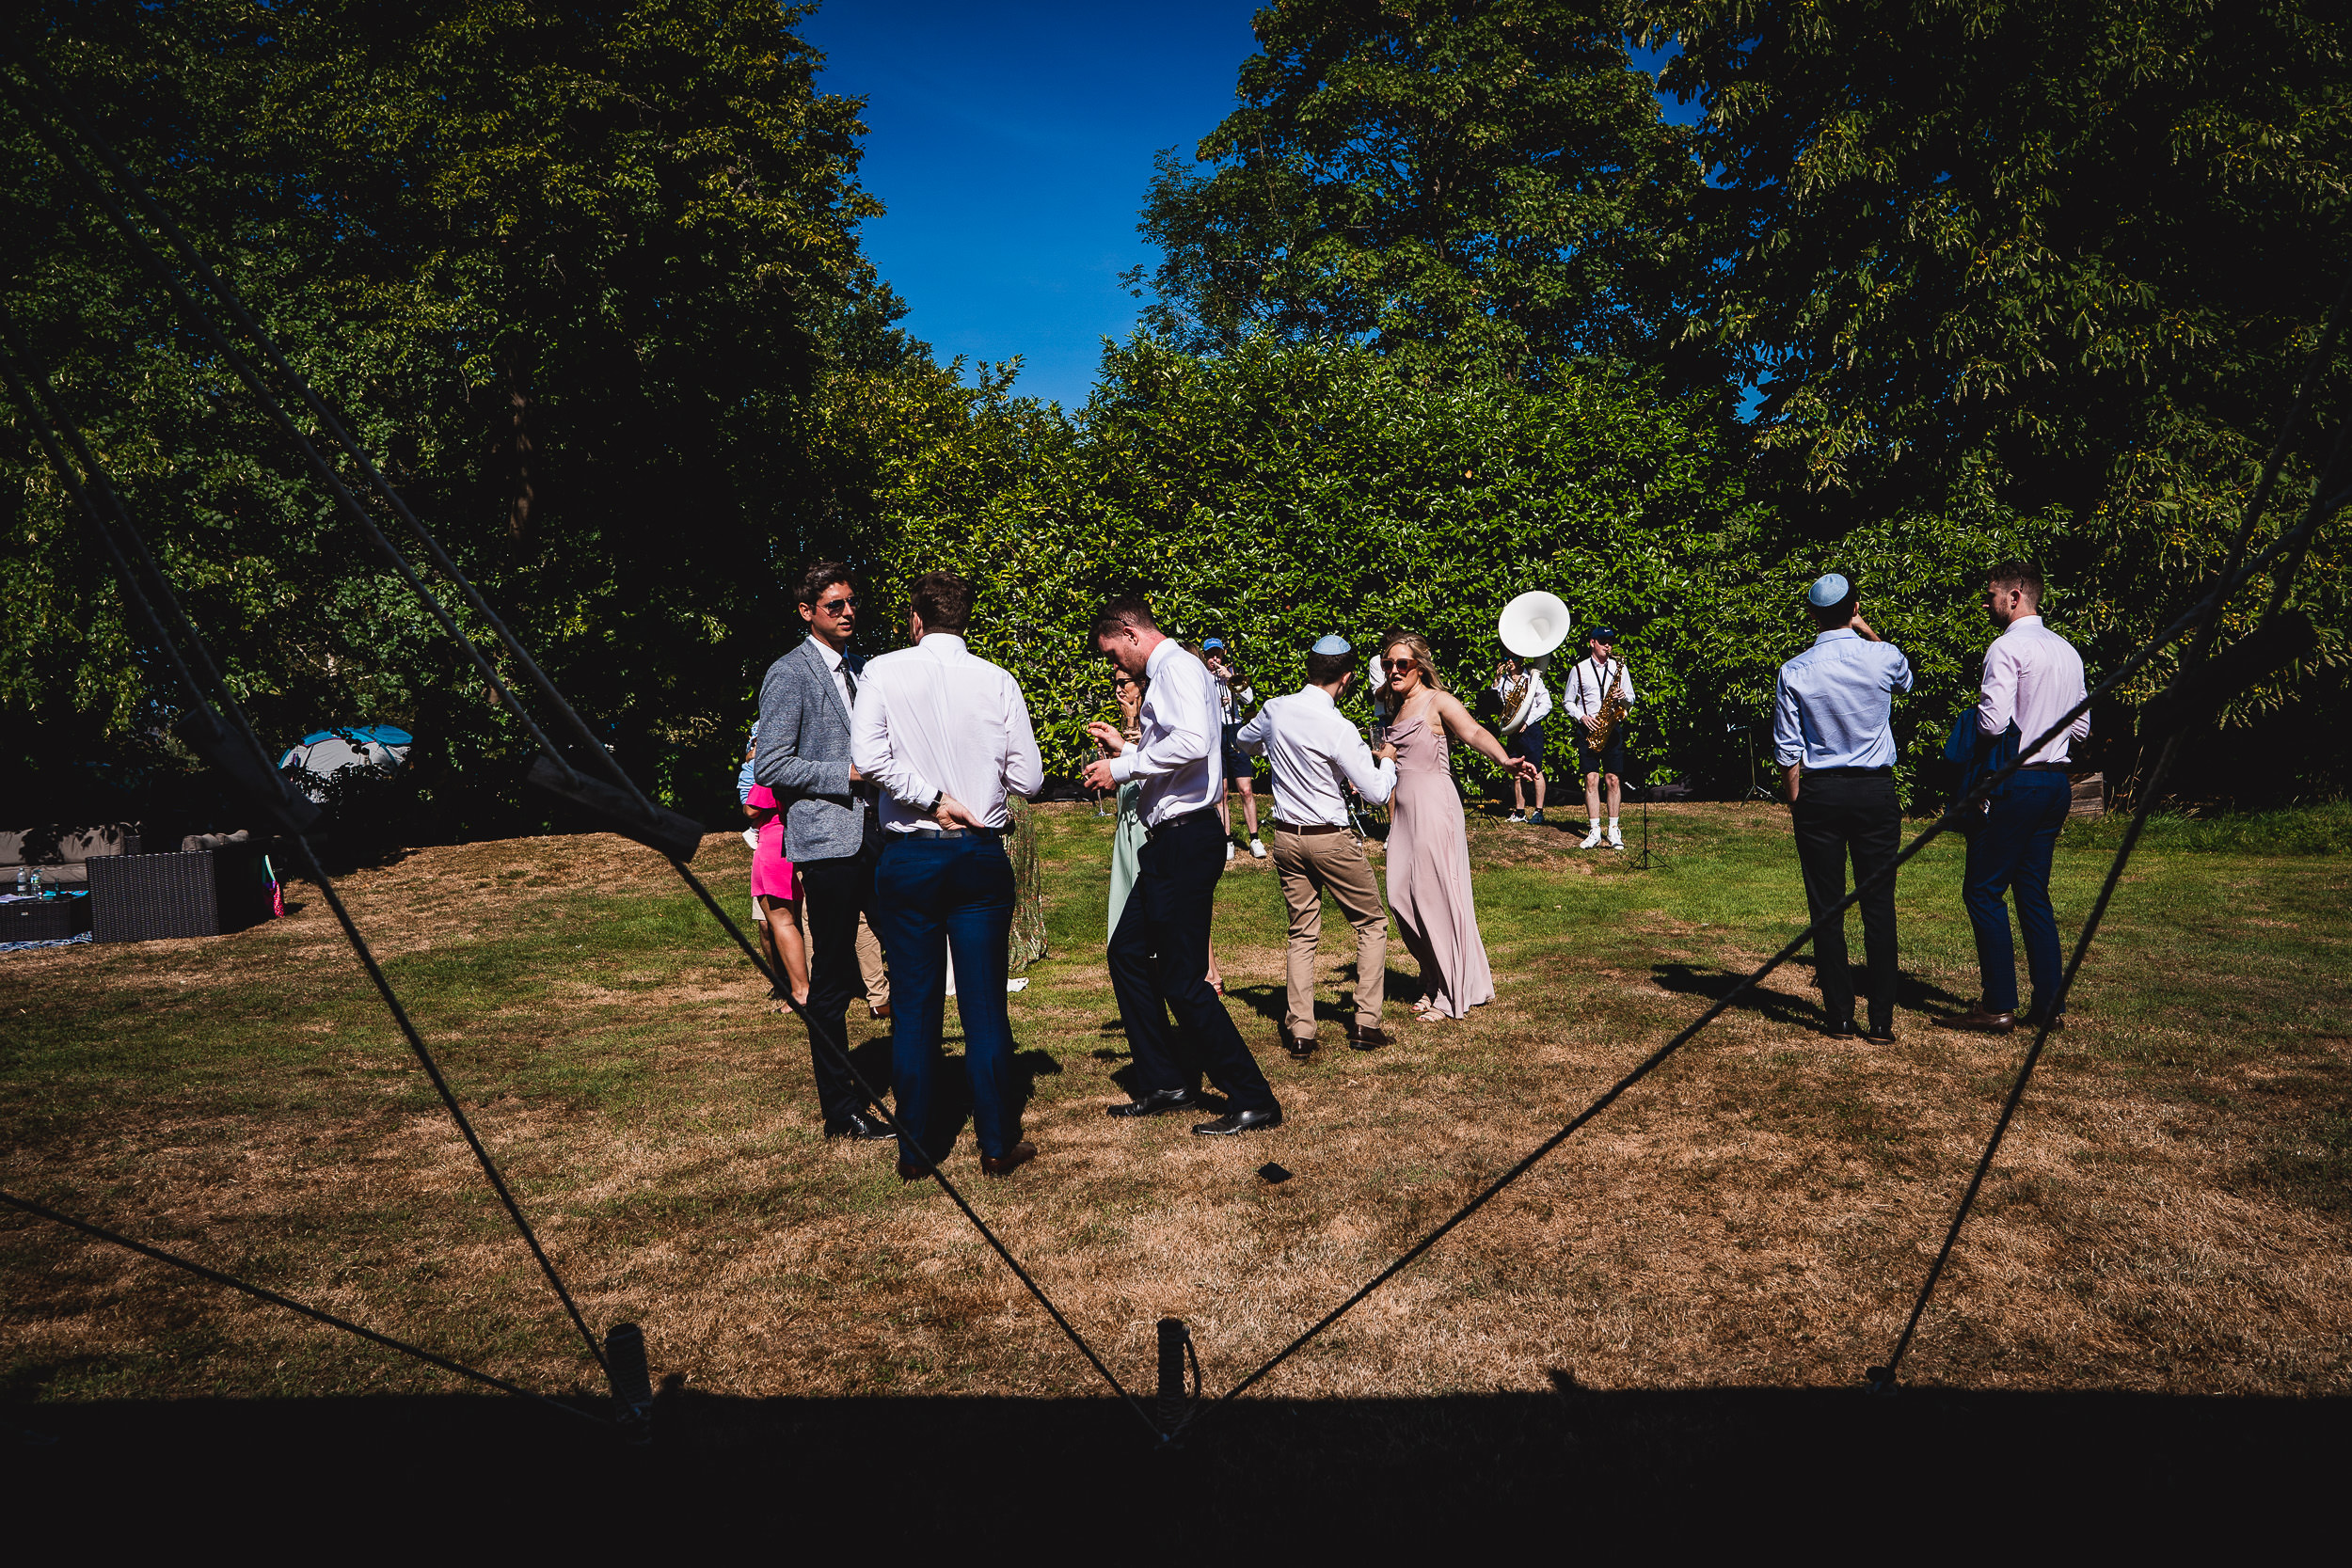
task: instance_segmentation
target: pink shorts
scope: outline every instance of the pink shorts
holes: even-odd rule
[[[780,814],[760,827],[752,872],[751,890],[754,895],[796,902],[799,896],[798,881],[792,863],[783,856],[785,817]],[[754,787],[749,804],[772,810],[775,798],[766,786]]]

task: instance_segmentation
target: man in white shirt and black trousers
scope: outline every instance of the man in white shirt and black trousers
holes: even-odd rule
[[[1782,666],[1776,680],[1773,732],[1776,758],[1786,771],[1789,809],[1810,916],[1817,921],[1846,895],[1846,861],[1851,850],[1863,926],[1869,983],[1867,1040],[1892,1044],[1899,956],[1894,877],[1870,889],[1867,884],[1892,865],[1900,847],[1900,805],[1893,776],[1892,696],[1912,689],[1915,676],[1905,656],[1870,627],[1858,610],[1858,596],[1845,577],[1832,572],[1811,584],[1806,600],[1817,633],[1812,645]],[[1813,937],[1816,970],[1830,1035],[1856,1035],[1855,1001],[1842,914]]]
[[[1089,724],[1089,734],[1114,755],[1089,764],[1082,780],[1089,789],[1111,790],[1132,779],[1142,782],[1137,807],[1148,835],[1139,854],[1139,873],[1107,950],[1108,967],[1136,1063],[1139,1095],[1133,1102],[1109,1108],[1113,1117],[1143,1117],[1197,1106],[1202,1072],[1228,1100],[1228,1114],[1192,1128],[1201,1135],[1228,1135],[1279,1126],[1283,1117],[1269,1085],[1206,976],[1215,886],[1224,871],[1226,837],[1216,810],[1223,794],[1221,709],[1214,677],[1202,663],[1163,634],[1143,599],[1133,595],[1113,599],[1092,626],[1096,650],[1136,680],[1149,680],[1138,745],[1122,752],[1124,738],[1108,723]]]
[[[852,723],[851,755],[859,773],[879,786],[883,845],[875,873],[875,922],[894,962],[893,1080],[900,1138],[899,1175],[911,1180],[930,1173],[932,1138],[933,1076],[939,1061],[947,956],[952,949],[981,1168],[989,1176],[1005,1176],[1037,1155],[1022,1136],[1010,1085],[1012,1043],[1007,1008],[1006,969],[1016,883],[1001,838],[1010,824],[1008,795],[1034,795],[1042,785],[1041,761],[1025,700],[1010,673],[969,653],[964,637],[976,594],[968,581],[950,572],[930,572],[913,584],[908,629],[914,645],[868,661]]]
[[[1388,917],[1362,843],[1353,832],[1342,787],[1349,784],[1373,806],[1391,799],[1396,781],[1393,747],[1382,747],[1379,761],[1337,705],[1355,675],[1351,645],[1335,635],[1318,640],[1307,656],[1307,684],[1295,693],[1271,699],[1238,733],[1235,743],[1246,755],[1266,755],[1274,776],[1274,860],[1289,916],[1286,1014],[1282,1042],[1291,1054],[1303,1057],[1316,1049],[1312,970],[1321,933],[1322,892],[1330,892],[1357,931],[1355,1019],[1346,1037],[1357,1050],[1375,1049],[1389,1042],[1381,1028]]]
[[[2071,744],[2088,737],[2090,726],[2087,709],[2052,741],[2026,756],[2020,771],[1992,799],[1987,815],[1969,840],[1963,887],[1979,955],[1982,996],[1968,1011],[1944,1021],[1947,1027],[2006,1035],[2019,1023],[2015,958],[2004,896],[2013,889],[2034,996],[2033,1018],[2057,1006],[2063,957],[2048,887],[2055,844],[2071,810]],[[2045,587],[2041,574],[2027,563],[2008,560],[1989,571],[1984,601],[1989,617],[2004,630],[1986,652],[1977,719],[1980,745],[2015,726],[2020,748],[2031,744],[2086,697],[2084,663],[2072,643],[2044,626],[2038,610]],[[2062,1027],[2062,1019],[2053,1014],[2051,1028]]]

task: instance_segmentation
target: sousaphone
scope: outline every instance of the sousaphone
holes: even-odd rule
[[[1572,626],[1572,615],[1566,604],[1556,595],[1545,591],[1533,591],[1515,597],[1502,610],[1497,630],[1501,642],[1516,657],[1530,663],[1549,655],[1565,641]],[[1507,716],[1502,727],[1507,735],[1522,728],[1533,704],[1534,684],[1533,668],[1525,668],[1503,694],[1502,705]]]

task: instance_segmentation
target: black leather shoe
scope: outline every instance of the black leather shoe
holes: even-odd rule
[[[825,1136],[829,1138],[844,1138],[853,1141],[877,1141],[896,1139],[897,1135],[879,1119],[864,1112],[853,1112],[825,1127]]]
[[[1122,1118],[1149,1117],[1174,1110],[1191,1107],[1197,1104],[1197,1097],[1194,1091],[1185,1089],[1168,1089],[1152,1093],[1129,1103],[1108,1107],[1105,1113],[1110,1117]]]
[[[1891,1045],[1897,1042],[1891,1025],[1877,1025],[1873,1024],[1864,1031],[1861,1037],[1867,1042],[1879,1045]]]
[[[1851,1018],[1823,1024],[1821,1033],[1834,1038],[1852,1038],[1859,1037],[1860,1032],[1854,1021]]]
[[[1192,1131],[1196,1135],[1221,1136],[1269,1129],[1279,1126],[1283,1118],[1279,1108],[1263,1111],[1236,1111],[1212,1121],[1193,1125]]]

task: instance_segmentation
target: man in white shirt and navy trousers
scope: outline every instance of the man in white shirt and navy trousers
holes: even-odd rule
[[[2062,955],[2049,888],[2053,850],[2071,808],[2070,747],[2090,734],[2087,709],[2052,741],[2026,755],[2019,772],[1993,797],[1986,816],[1970,838],[1963,888],[1979,955],[1982,996],[1967,1012],[1944,1021],[1947,1027],[2007,1035],[2020,1020],[2015,960],[2004,895],[2013,890],[2033,991],[2035,1018],[2057,1006]],[[2046,627],[2038,612],[2044,586],[2041,574],[2025,562],[2009,560],[1990,571],[1983,603],[1992,621],[2004,629],[1986,653],[1977,719],[1980,744],[2016,726],[2018,747],[2029,746],[2087,695],[2083,660],[2071,642]],[[2054,1012],[2051,1027],[2063,1026]]]
[[[874,876],[876,925],[894,963],[893,1081],[900,1140],[898,1171],[908,1180],[928,1174],[934,1160],[932,1113],[945,996],[946,962],[952,949],[980,1166],[987,1176],[1005,1176],[1037,1155],[1022,1137],[1013,1095],[1006,975],[1015,882],[1001,839],[1010,824],[1008,795],[1034,795],[1042,785],[1041,761],[1025,700],[1010,673],[969,653],[964,637],[976,593],[956,574],[932,571],[914,583],[909,622],[914,646],[868,660],[852,722],[850,754],[859,773],[879,786],[883,844]]]
[[[1275,863],[1289,917],[1286,1014],[1282,1044],[1294,1056],[1305,1056],[1315,1049],[1313,965],[1321,935],[1322,895],[1327,889],[1356,929],[1355,1020],[1347,1034],[1350,1045],[1367,1051],[1389,1043],[1381,1028],[1388,917],[1362,843],[1353,832],[1342,786],[1351,784],[1373,806],[1390,800],[1396,781],[1393,749],[1384,746],[1378,761],[1337,705],[1355,675],[1351,645],[1336,635],[1319,639],[1307,656],[1307,684],[1295,693],[1271,699],[1236,735],[1242,753],[1267,756],[1273,773]]]
[[[1132,1102],[1108,1108],[1114,1117],[1144,1117],[1197,1106],[1202,1073],[1228,1100],[1227,1115],[1192,1127],[1198,1135],[1229,1135],[1277,1127],[1283,1119],[1276,1097],[1206,976],[1215,886],[1225,869],[1226,836],[1217,811],[1223,793],[1221,706],[1209,669],[1161,632],[1143,599],[1130,594],[1106,604],[1092,627],[1096,650],[1136,679],[1150,681],[1140,713],[1141,743],[1121,752],[1125,739],[1108,723],[1089,724],[1089,734],[1114,755],[1089,764],[1082,780],[1089,788],[1107,791],[1139,779],[1138,809],[1148,837],[1138,855],[1139,873],[1108,947],[1108,968],[1135,1059],[1139,1094]]]
[[[1900,847],[1900,808],[1893,776],[1892,694],[1911,691],[1915,677],[1904,655],[1872,629],[1859,612],[1857,595],[1846,578],[1833,572],[1815,581],[1806,599],[1817,632],[1813,645],[1780,667],[1773,704],[1775,757],[1785,770],[1792,823],[1811,919],[1819,920],[1845,896],[1848,851],[1857,887],[1891,867]],[[1868,1026],[1863,1037],[1876,1043],[1891,1043],[1898,976],[1898,944],[1894,878],[1890,875],[1860,898],[1868,975]],[[1829,1034],[1855,1036],[1855,997],[1842,915],[1816,934],[1812,946]]]

